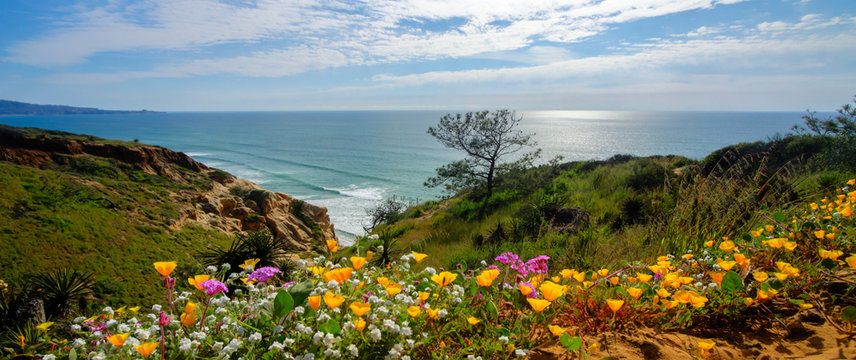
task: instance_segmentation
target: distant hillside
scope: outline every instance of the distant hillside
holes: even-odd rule
[[[75,107],[60,105],[42,105],[20,102],[4,100],[0,100],[0,116],[5,115],[60,115],[83,114],[115,114],[158,113],[158,112],[146,110],[133,111],[111,110],[104,110],[96,108]]]

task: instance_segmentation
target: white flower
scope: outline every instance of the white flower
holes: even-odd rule
[[[81,316],[82,317],[76,317],[73,321],[73,323],[80,323],[87,319],[86,318]]]
[[[161,309],[162,308],[161,305],[157,304],[156,304],[152,306],[151,310],[154,312],[159,312]],[[149,314],[152,315],[154,314]]]
[[[221,269],[228,270],[232,269],[231,268],[231,265],[228,263],[224,263],[221,265]]]
[[[76,338],[73,343],[72,346],[74,348],[80,347],[85,345],[86,343],[84,339],[80,338]]]
[[[47,354],[42,357],[42,360],[55,360],[56,358],[56,356],[52,354]]]
[[[503,344],[508,344],[509,340],[510,339],[506,336],[502,336],[498,338],[499,341],[505,343]]]
[[[375,328],[376,329],[371,330],[369,336],[370,334],[370,338],[375,342],[377,342],[381,340],[382,336],[381,332],[379,329]]]
[[[81,331],[82,327],[80,325],[74,324],[70,326],[70,328],[73,332],[77,332]]]
[[[192,342],[190,339],[186,338],[182,338],[179,343],[179,350],[184,353],[190,353],[192,350]]]
[[[530,352],[529,351],[528,349],[516,349],[515,352],[515,356],[518,357],[524,357],[528,356]]]
[[[125,333],[130,331],[130,327],[126,324],[119,324],[117,331],[120,333]]]
[[[217,267],[212,265],[211,265],[207,267],[206,266],[206,270],[211,273],[213,273],[217,271]]]
[[[335,289],[340,284],[335,280],[330,280],[326,285],[328,289]]]
[[[356,358],[357,357],[359,356],[359,351],[356,345],[352,344],[350,345],[349,345],[347,349],[351,355],[351,356]]]
[[[256,342],[261,341],[262,337],[262,334],[258,332],[254,332],[253,334],[249,336],[248,340],[251,342]]]
[[[301,268],[305,267],[307,263],[303,260],[301,259],[296,262],[297,267],[301,267]]]

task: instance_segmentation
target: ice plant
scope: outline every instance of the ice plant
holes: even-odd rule
[[[124,344],[128,337],[129,337],[130,333],[124,333],[120,334],[115,334],[106,338],[106,340],[116,347],[120,347]]]

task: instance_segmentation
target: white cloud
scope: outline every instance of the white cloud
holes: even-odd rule
[[[206,72],[193,67],[224,68],[227,64],[247,69],[236,72],[256,76],[279,76],[291,74],[300,69],[313,70],[315,66],[294,66],[285,71],[258,72],[253,64],[280,63],[287,59],[276,59],[277,55],[286,56],[296,52],[313,52],[317,54],[345,54],[349,61],[334,61],[326,66],[399,62],[463,57],[492,52],[511,51],[527,47],[536,42],[572,43],[607,30],[611,25],[639,19],[733,3],[741,0],[536,0],[530,1],[508,0],[483,1],[473,0],[324,1],[320,0],[283,1],[267,0],[246,1],[241,3],[213,0],[150,0],[128,4],[118,2],[73,13],[68,21],[58,22],[55,30],[42,36],[17,42],[7,49],[6,61],[46,67],[78,64],[98,53],[161,50],[190,52],[226,42],[253,47],[253,53],[229,58],[200,59],[178,66],[191,74]]]

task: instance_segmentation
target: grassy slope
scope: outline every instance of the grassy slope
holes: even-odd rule
[[[650,259],[659,254],[699,249],[703,241],[746,231],[763,220],[761,213],[769,214],[853,176],[851,172],[806,165],[805,159],[821,152],[832,142],[822,138],[793,137],[765,143],[740,144],[725,148],[698,162],[679,157],[659,157],[628,159],[617,158],[604,162],[576,162],[533,174],[543,182],[532,189],[522,189],[511,185],[493,195],[488,201],[488,214],[480,219],[478,214],[479,203],[472,201],[464,194],[437,204],[429,203],[408,210],[401,221],[379,227],[375,233],[386,232],[397,239],[400,247],[432,254],[429,265],[449,268],[458,263],[474,264],[484,259],[490,259],[505,251],[513,251],[527,259],[544,253],[554,259],[553,266],[583,268],[597,268],[604,265]],[[550,205],[565,207],[579,206],[589,214],[588,224],[570,231],[560,231],[550,227],[538,210]],[[500,244],[474,245],[473,237],[489,237],[500,225],[507,239]]]
[[[190,185],[174,183],[158,176],[144,173],[114,160],[86,155],[66,157],[67,164],[49,169],[39,169],[0,162],[0,234],[0,243],[8,255],[0,257],[1,278],[14,286],[19,285],[32,273],[64,267],[72,267],[97,274],[95,290],[97,296],[111,303],[146,303],[159,295],[156,285],[149,281],[153,272],[152,261],[178,260],[183,264],[192,264],[194,255],[211,244],[224,245],[231,240],[219,232],[193,227],[171,230],[167,227],[178,214],[168,195],[182,190],[204,188],[211,180],[201,174],[179,169]],[[134,143],[124,143],[128,146],[138,146]]]

